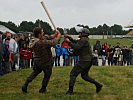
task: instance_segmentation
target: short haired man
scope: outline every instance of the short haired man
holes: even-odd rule
[[[47,37],[45,36],[42,28],[36,27],[33,32],[34,33],[34,37],[36,38],[32,39],[32,43],[30,43],[30,47],[33,49],[34,53],[34,64],[33,71],[26,80],[23,86],[22,87],[22,91],[26,93],[27,91],[28,84],[39,74],[43,71],[44,73],[44,77],[42,82],[42,86],[40,90],[39,89],[39,93],[42,93],[46,91],[46,88],[47,86],[52,73],[52,69],[53,65],[52,56],[51,47],[56,45],[60,39],[61,37],[61,35],[59,31],[56,31],[54,35],[50,37]]]
[[[102,87],[102,85],[90,77],[89,78],[88,73],[92,65],[92,52],[91,47],[90,45],[88,35],[89,37],[89,30],[87,28],[83,28],[78,32],[80,35],[80,40],[79,40],[76,42],[70,37],[67,38],[66,41],[70,42],[68,43],[71,48],[73,48],[79,55],[79,60],[77,64],[75,65],[70,73],[69,89],[66,94],[70,94],[71,95],[73,94],[73,90],[76,79],[79,74],[81,74],[82,79],[83,79],[88,82],[93,83],[96,87],[96,91],[97,93],[100,92],[100,91]]]

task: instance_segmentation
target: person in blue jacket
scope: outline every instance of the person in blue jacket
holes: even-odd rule
[[[66,66],[66,62],[68,58],[68,52],[67,48],[62,48],[63,61],[63,66]]]
[[[62,48],[59,44],[60,42],[56,45],[55,49],[56,53],[55,62],[55,66],[60,66],[60,57],[62,54]]]

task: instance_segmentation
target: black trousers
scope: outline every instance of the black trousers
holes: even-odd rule
[[[87,61],[83,62],[78,62],[78,64],[77,65],[73,67],[72,71],[70,73],[69,89],[69,91],[73,91],[73,89],[76,79],[79,74],[81,74],[82,79],[83,79],[88,82],[95,84],[96,86],[100,84],[101,83],[96,82],[94,79],[89,76],[88,77],[88,73],[92,65],[92,62],[90,61],[85,62]]]
[[[56,56],[55,59],[55,66],[60,66],[60,56]]]
[[[43,65],[39,65],[35,63],[34,68],[33,66],[33,71],[27,78],[24,85],[28,85],[34,78],[37,78],[35,77],[43,71],[44,73],[44,77],[42,81],[42,87],[45,88],[46,88],[50,79],[52,72],[52,64],[45,65],[47,64]]]

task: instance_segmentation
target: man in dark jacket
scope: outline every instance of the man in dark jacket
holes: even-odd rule
[[[88,76],[88,73],[92,65],[92,52],[91,47],[90,45],[88,35],[89,37],[88,33],[89,35],[89,30],[87,28],[83,28],[82,30],[77,33],[80,33],[80,39],[77,43],[73,42],[72,38],[69,38],[68,36],[67,40],[69,43],[69,47],[70,45],[72,49],[73,48],[76,52],[77,50],[79,55],[79,60],[77,64],[77,66],[76,64],[70,73],[69,89],[66,94],[70,94],[71,95],[73,94],[73,90],[75,82],[76,79],[79,74],[81,74],[82,79],[83,79],[88,82],[95,84],[96,88],[96,91],[97,93],[100,92],[100,91],[102,87],[103,86],[99,83],[95,81],[95,80]]]
[[[53,66],[52,62],[53,64],[52,57],[51,46],[53,46],[57,44],[61,36],[60,32],[58,31],[56,31],[54,35],[51,38],[44,36],[44,33],[42,28],[35,28],[33,34],[34,32],[34,37],[36,38],[32,39],[32,43],[30,44],[30,48],[32,48],[34,52],[34,64],[33,71],[26,80],[26,81],[22,87],[22,91],[25,92],[27,92],[27,88],[29,83],[39,74],[43,71],[44,73],[44,78],[42,82],[42,86],[40,90],[39,89],[39,93],[42,93],[46,91],[46,88],[47,86],[52,73],[52,66],[53,68],[52,64]]]
[[[0,75],[1,75],[5,74],[3,73],[2,62],[3,56],[2,58],[3,52],[3,47],[2,34],[3,34],[0,30]]]

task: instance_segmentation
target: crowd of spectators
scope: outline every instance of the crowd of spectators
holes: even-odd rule
[[[32,50],[30,50],[29,45],[30,38],[31,38],[29,34],[29,36],[25,36],[22,34],[18,35],[14,34],[12,34],[9,32],[4,33],[0,32],[0,36],[1,48],[0,53],[1,51],[0,60],[1,58],[0,65],[0,75],[1,75],[12,72],[13,71],[15,71],[22,68],[27,68],[31,66],[30,63],[32,61],[30,61],[33,57],[32,58],[33,53],[32,55]]]
[[[29,47],[30,39],[32,38],[30,34],[26,36],[23,34],[15,35],[8,32],[4,33],[0,32],[0,75],[1,75],[15,71],[19,69],[28,68],[29,68],[35,65],[34,64],[33,52]],[[114,46],[108,45],[108,43],[103,43],[105,44],[101,45],[99,40],[97,40],[95,45],[94,45],[92,49],[93,53],[93,65],[99,66],[99,59],[102,59],[102,63],[103,67],[105,65],[111,66],[118,65],[122,66],[129,65],[133,65],[133,58],[132,51],[133,45],[130,47],[124,46],[120,46],[120,43],[118,43]],[[73,50],[68,44],[65,38],[63,42],[59,41],[59,42],[56,46],[51,48],[52,53],[53,57],[53,64],[55,67],[60,66],[71,66],[77,64],[79,57],[79,56],[73,54]],[[62,59],[62,64],[61,62]]]
[[[1,45],[0,54],[0,75],[1,75],[15,71],[19,69],[29,68],[33,66],[34,66],[34,60],[33,55],[34,55],[32,50],[29,47],[30,39],[32,38],[30,33],[28,36],[26,36],[23,34],[15,35],[17,34],[12,34],[8,32],[4,33],[0,32],[0,47]],[[72,65],[72,61],[74,58],[74,64],[76,64],[78,60],[78,57],[73,55],[72,53],[73,51],[68,45],[64,38],[64,40],[61,44],[59,40],[59,42],[56,46],[51,48],[52,53],[53,57],[53,63],[55,67],[57,66],[68,66]],[[63,59],[63,64],[61,65],[61,59]]]
[[[133,43],[130,47],[124,46],[120,46],[120,44],[118,41],[115,46],[111,46],[110,43],[108,46],[108,43],[105,43],[101,45],[99,40],[97,40],[95,45],[93,47],[94,56],[94,60],[93,64],[96,65],[98,65],[98,59],[102,59],[102,63],[103,67],[104,65],[113,66],[111,65],[115,66],[114,65],[120,66],[124,66],[133,65],[133,53],[132,55]]]

